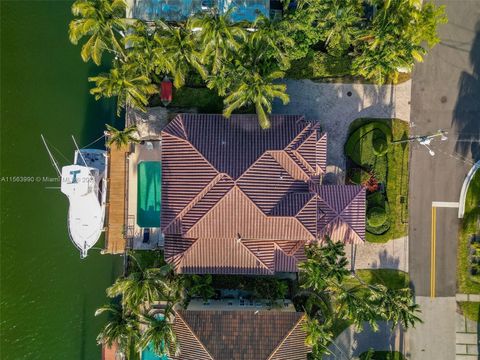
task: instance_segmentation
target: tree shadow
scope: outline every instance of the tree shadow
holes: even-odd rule
[[[452,126],[459,134],[454,150],[463,156],[467,156],[470,152],[474,161],[480,160],[480,65],[480,21],[478,21],[475,30],[476,34],[470,52],[470,62],[473,68],[472,73],[463,71],[460,77],[458,86],[459,88],[459,93],[452,120]]]
[[[376,261],[372,262],[372,269],[399,269],[400,259],[399,257],[396,257],[389,254],[388,253],[386,249],[384,249],[378,253],[379,260],[378,262]]]

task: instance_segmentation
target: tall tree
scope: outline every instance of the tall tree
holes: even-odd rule
[[[315,355],[319,356],[327,352],[327,346],[332,333],[333,322],[341,320],[352,322],[360,332],[364,323],[369,323],[374,330],[378,329],[378,320],[390,321],[393,326],[400,324],[406,327],[414,326],[420,319],[417,315],[419,311],[418,305],[414,304],[412,293],[409,288],[391,289],[381,284],[368,284],[357,278],[357,284],[345,281],[350,277],[349,272],[346,268],[347,262],[344,250],[344,245],[340,243],[334,243],[327,237],[323,246],[312,244],[306,248],[307,260],[299,265],[301,286],[302,290],[299,295],[304,297],[303,305],[308,317],[305,328],[307,332],[307,339],[318,344],[314,349]]]
[[[246,36],[245,30],[240,26],[231,21],[231,14],[234,9],[230,8],[226,13],[220,14],[218,9],[214,8],[200,16],[191,18],[188,24],[190,29],[199,40],[200,47],[203,48],[202,56],[203,62],[209,64],[211,69],[210,73],[214,75],[218,74],[222,66],[222,61],[230,59],[232,54],[239,50],[241,42],[245,40]]]
[[[362,25],[363,5],[362,1],[358,0],[323,0],[309,3],[309,11],[315,12],[315,17],[314,24],[320,35],[320,39],[324,42],[328,51],[331,55],[338,56],[345,54],[354,43],[360,31]]]
[[[148,24],[140,20],[137,20],[129,27],[128,32],[124,39],[124,43],[127,50],[127,57],[126,61],[133,67],[136,72],[150,78],[154,82],[158,83],[161,81],[162,75],[168,72],[167,65],[167,60],[163,57],[158,57],[158,53],[157,49],[158,45],[155,39],[155,34],[157,30],[156,26]]]
[[[167,311],[159,317],[160,314],[145,314],[140,316],[140,320],[146,328],[142,333],[140,341],[138,343],[138,349],[140,351],[148,346],[152,346],[154,351],[157,355],[178,356],[180,351],[180,350],[176,335],[173,329],[173,324],[172,322],[171,311]]]
[[[158,58],[167,59],[166,67],[173,76],[174,87],[179,88],[183,86],[191,69],[195,69],[204,80],[207,76],[207,72],[201,61],[201,55],[196,48],[196,43],[194,39],[192,31],[189,30],[191,27],[187,21],[187,25],[181,24],[174,26],[158,21],[159,30],[155,35],[155,40],[158,45],[155,51]]]
[[[106,132],[108,136],[107,141],[107,147],[111,147],[115,145],[117,149],[118,149],[131,143],[139,143],[137,136],[137,127],[134,125],[127,127],[123,130],[119,130],[112,126],[108,124],[106,124],[107,131]]]
[[[139,308],[140,305],[152,303],[166,297],[172,290],[172,284],[170,280],[173,272],[171,265],[165,265],[159,268],[152,268],[144,269],[138,263],[134,269],[127,276],[118,278],[113,285],[107,288],[107,295],[112,298],[122,295],[122,303],[125,308],[133,311]]]
[[[96,310],[95,315],[96,316],[103,314],[107,314],[108,318],[97,338],[98,344],[105,344],[111,347],[113,343],[117,344],[120,351],[122,351],[125,355],[129,353],[130,346],[138,341],[139,329],[139,323],[137,318],[132,312],[125,312],[121,305],[113,303],[105,305]]]
[[[77,18],[71,21],[69,25],[69,34],[70,40],[75,46],[82,37],[88,37],[88,39],[82,47],[81,54],[83,61],[93,60],[95,64],[100,65],[103,52],[106,50],[112,52],[116,55],[124,57],[124,50],[119,40],[120,35],[126,28],[126,20],[125,18],[126,4],[123,0],[76,0],[72,6],[72,13]]]
[[[434,46],[438,41],[437,26],[447,21],[444,11],[444,7],[436,7],[430,2],[423,3],[419,0],[391,0],[387,1],[371,0],[377,10],[370,26],[363,30],[356,43],[352,67],[357,74],[381,84],[388,80],[396,81],[400,72],[411,72],[416,61],[421,62],[426,52],[425,44],[430,47]]]
[[[273,81],[283,77],[283,72],[279,71],[273,71],[269,73],[258,74],[257,72],[245,71],[239,82],[230,92],[224,100],[225,108],[223,112],[224,116],[229,118],[235,110],[242,108],[246,106],[253,105],[255,108],[259,123],[262,129],[267,129],[271,127],[269,116],[272,110],[272,103],[275,98],[278,98],[285,104],[289,102],[289,97],[286,92],[286,84],[274,84]]]
[[[288,29],[292,26],[284,21],[274,21],[262,15],[257,17],[253,25],[255,29],[251,34],[251,42],[256,42],[255,46],[264,50],[267,54],[267,56],[276,60],[282,70],[287,70],[290,66],[290,53],[295,46],[295,42],[288,34]]]
[[[137,73],[131,64],[117,64],[107,73],[103,73],[95,77],[88,78],[88,81],[95,83],[95,87],[89,91],[94,96],[96,100],[103,98],[117,97],[117,116],[119,116],[122,109],[127,106],[145,111],[148,104],[148,100],[150,96],[158,92],[158,88],[153,84],[147,76]]]

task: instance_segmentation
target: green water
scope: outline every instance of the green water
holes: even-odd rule
[[[69,43],[66,30],[70,17],[70,1],[1,1],[1,176],[4,181],[0,183],[1,188],[0,287],[0,320],[1,332],[0,359],[100,359],[100,349],[94,340],[104,319],[93,317],[94,309],[106,301],[104,290],[118,274],[122,258],[98,254],[98,250],[92,250],[86,260],[80,260],[79,253],[69,240],[66,225],[68,200],[58,190],[45,188],[60,184],[44,182],[23,183],[13,182],[6,177],[20,176],[35,177],[55,177],[54,173],[40,139],[41,132],[72,162],[74,148],[69,134],[74,134],[80,144],[85,145],[102,134],[104,123],[111,121],[113,112],[112,103],[95,102],[88,93],[87,77],[97,73],[99,68],[81,61],[78,48]],[[63,165],[68,161],[58,157]]]
[[[152,161],[143,161],[138,164],[138,188],[137,211],[137,222],[140,227],[147,228],[160,226],[161,192],[161,169],[160,162]]]

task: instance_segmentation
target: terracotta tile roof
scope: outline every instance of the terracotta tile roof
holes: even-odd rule
[[[162,132],[162,215],[161,226],[165,236],[165,254],[168,261],[175,264],[177,271],[189,273],[268,274],[283,271],[296,271],[296,264],[304,257],[303,244],[323,238],[326,231],[332,231],[338,240],[349,242],[364,241],[365,191],[358,187],[344,186],[327,189],[318,185],[320,176],[326,171],[326,134],[321,133],[317,125],[306,121],[300,116],[272,116],[272,128],[266,131],[260,129],[256,117],[251,115],[237,115],[228,120],[219,115],[186,114],[177,116]],[[285,250],[284,241],[292,243],[295,251]]]
[[[177,360],[193,359],[211,360],[305,360],[309,349],[304,343],[305,339],[305,334],[302,328],[304,318],[302,313],[273,311],[262,311],[256,314],[252,311],[178,311],[175,318],[174,328],[178,338],[181,352]]]

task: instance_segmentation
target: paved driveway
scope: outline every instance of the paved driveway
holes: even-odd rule
[[[406,121],[410,121],[410,105],[411,81],[406,82],[397,86],[382,86],[358,84],[347,84],[319,83],[308,80],[286,80],[287,91],[290,96],[290,103],[284,106],[280,103],[274,103],[273,113],[280,114],[296,114],[305,115],[308,120],[318,120],[328,135],[328,163],[345,171],[345,158],[343,150],[344,144],[347,138],[348,128],[351,122],[362,117],[389,118],[398,118]]]

